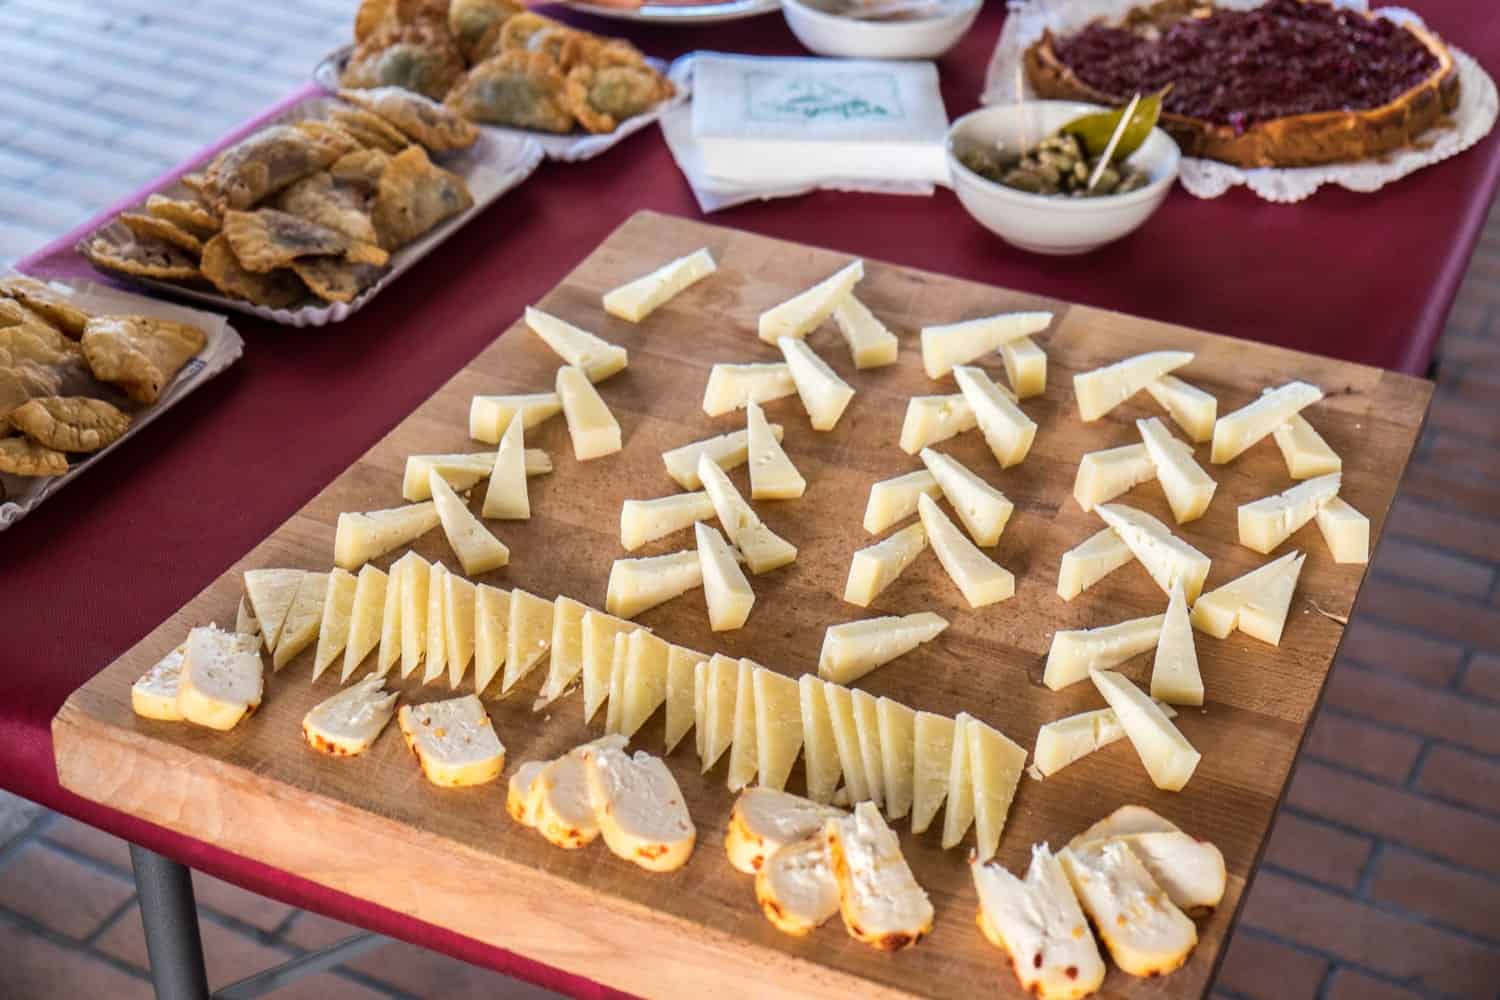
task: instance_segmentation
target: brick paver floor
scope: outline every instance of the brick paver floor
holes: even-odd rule
[[[1500,997],[1500,530],[1500,220],[1498,216],[1487,229],[1444,337],[1434,407],[1316,723],[1215,991],[1216,1000],[1411,1000],[1418,997]],[[301,81],[319,56],[345,38],[354,0],[207,0],[181,5],[152,0],[0,0],[0,267],[166,168]],[[0,993],[22,997],[149,997],[143,944],[126,849],[118,840],[0,793]],[[213,986],[339,939],[353,929],[202,877],[197,892]],[[394,941],[375,953],[277,994],[326,999],[422,996],[541,997],[541,990]]]

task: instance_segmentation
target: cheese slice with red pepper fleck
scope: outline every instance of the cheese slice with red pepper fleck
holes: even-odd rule
[[[440,787],[463,787],[486,783],[498,777],[504,765],[505,751],[478,696],[473,694],[449,700],[418,705],[403,705],[398,712],[398,724],[408,746],[416,756],[423,773],[431,783]]]
[[[970,866],[979,899],[978,925],[986,938],[1009,955],[1011,966],[1024,992],[1044,1000],[1079,1000],[1097,991],[1107,970],[1062,865],[1045,844],[1033,845],[1031,863],[1024,879],[1018,878],[997,863],[985,863],[971,857]]]

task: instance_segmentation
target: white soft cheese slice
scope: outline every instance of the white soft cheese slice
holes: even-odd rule
[[[1016,791],[1024,772],[1027,754],[1024,749],[997,730],[976,719],[970,718],[965,726],[965,735],[969,742],[969,764],[973,780],[974,819],[977,855],[982,861],[993,857],[1000,841]]]
[[[403,705],[397,715],[398,725],[408,746],[416,756],[424,775],[432,784],[442,787],[462,787],[487,783],[500,775],[504,763],[505,750],[478,696],[473,694],[449,700],[419,705]]]
[[[615,560],[609,574],[605,610],[622,618],[630,618],[703,585],[702,568],[697,550],[690,549],[658,556]]]
[[[839,301],[832,314],[835,323],[847,345],[856,368],[863,370],[893,364],[897,361],[899,346],[897,338],[851,291]]]
[[[719,416],[744,407],[751,401],[763,403],[793,395],[798,391],[790,367],[784,362],[772,363],[716,364],[711,368],[704,395],[703,410],[708,416]]]
[[[702,490],[702,483],[697,471],[699,456],[705,454],[723,470],[731,470],[745,463],[748,457],[748,430],[741,430],[690,443],[663,453],[663,460],[669,474],[683,489],[693,491]],[[781,424],[771,423],[770,427],[772,434],[779,443],[784,438],[784,430]]]
[[[536,827],[536,810],[540,788],[536,780],[550,762],[535,760],[523,762],[513,773],[508,783],[506,809],[513,819],[522,825],[531,828]]]
[[[1195,356],[1190,352],[1178,351],[1157,351],[1134,356],[1092,371],[1075,375],[1074,386],[1081,418],[1086,422],[1097,420],[1141,390],[1165,375],[1190,363]]]
[[[298,569],[267,569],[245,571],[244,576],[245,592],[255,616],[259,622],[265,648],[274,651],[284,622],[306,571]]]
[[[1369,545],[1370,523],[1368,518],[1338,496],[1320,507],[1316,520],[1335,562],[1342,564],[1363,564],[1369,562]]]
[[[820,832],[775,851],[756,872],[755,883],[756,897],[764,914],[778,930],[796,936],[806,935],[838,913],[840,908],[838,886],[829,861],[827,845]]]
[[[698,521],[707,520],[715,516],[713,505],[706,492],[702,490],[647,500],[626,500],[621,504],[620,533],[622,546],[628,551],[632,551],[648,543],[688,527]]]
[[[1280,630],[1305,556],[1293,551],[1201,596],[1193,605],[1191,619],[1195,627],[1217,638],[1226,638],[1236,627],[1246,627],[1242,615],[1248,607],[1252,609],[1248,618],[1251,627],[1263,636],[1271,634],[1263,640],[1279,645]]]
[[[591,720],[610,695],[612,676],[611,672],[614,644],[617,636],[626,635],[642,627],[630,621],[590,609],[583,614],[580,627],[581,667],[585,723]]]
[[[755,603],[755,594],[728,545],[716,529],[699,521],[695,526],[697,557],[699,561],[699,577],[703,587],[710,626],[713,631],[730,631],[743,627]]]
[[[1091,675],[1096,687],[1115,711],[1121,725],[1141,759],[1154,784],[1165,791],[1180,791],[1189,780],[1201,757],[1156,703],[1127,679],[1114,671],[1094,671]]]
[[[477,593],[475,585],[461,576],[449,573],[444,578],[445,647],[447,655],[447,671],[450,688],[457,689],[465,677],[476,647],[476,611]]]
[[[586,461],[618,452],[622,446],[620,425],[580,367],[564,366],[558,369],[556,380],[556,390],[561,400],[575,456],[578,461]]]
[[[626,349],[603,340],[591,333],[532,307],[526,307],[525,316],[526,325],[570,366],[586,371],[589,382],[599,382],[627,367],[628,357]]]
[[[510,591],[482,584],[476,587],[475,604],[475,694],[483,694],[503,666],[507,653],[510,610]]]
[[[1124,541],[1164,593],[1170,594],[1173,579],[1182,579],[1189,602],[1196,600],[1201,591],[1211,566],[1209,557],[1174,535],[1168,527],[1150,515],[1130,507],[1116,504],[1104,504],[1095,509],[1109,527]]]
[[[887,825],[872,802],[860,802],[849,818],[828,820],[825,830],[829,858],[839,890],[840,911],[846,928],[853,938],[884,951],[896,951],[913,945],[930,931],[935,913],[930,900],[913,875],[901,851],[898,837]]]
[[[907,405],[898,445],[906,454],[915,455],[923,448],[941,442],[978,426],[977,416],[962,393],[948,395],[912,396]]]
[[[989,558],[943,513],[932,498],[925,495],[919,496],[919,513],[930,544],[947,573],[973,609],[1008,599],[1014,595],[1014,576]]]
[[[483,502],[482,513],[487,519],[529,519],[531,514],[525,462],[525,451],[523,422],[512,420],[500,440]]]
[[[1037,426],[1016,404],[1008,391],[995,384],[981,368],[962,366],[954,369],[955,379],[975,415],[978,426],[995,458],[1002,468],[1009,468],[1023,461],[1034,442]]]
[[[550,650],[553,627],[554,604],[519,588],[510,590],[509,619],[506,632],[507,645],[500,693],[507,693],[542,662]]]
[[[1080,460],[1075,479],[1073,495],[1083,511],[1091,511],[1096,506],[1113,500],[1136,486],[1156,478],[1156,466],[1145,444],[1133,444],[1084,454]]]
[[[1304,481],[1283,492],[1238,507],[1238,537],[1240,544],[1263,554],[1268,553],[1316,517],[1319,510],[1336,497],[1341,485],[1341,474],[1335,473]]]
[[[666,700],[667,693],[670,644],[644,630],[638,630],[629,634],[622,704],[619,711],[619,732],[628,738],[634,735]]]
[[[1182,584],[1179,580],[1174,582],[1167,610],[1164,615],[1151,676],[1150,691],[1153,699],[1171,704],[1199,706],[1203,704],[1204,688],[1198,662],[1189,611]]]
[[[1125,737],[1125,733],[1112,707],[1084,712],[1053,721],[1039,728],[1034,753],[1034,765],[1043,777],[1049,776],[1076,761]],[[1170,718],[1178,714],[1170,705],[1162,704],[1163,713]]]
[[[1340,472],[1342,468],[1341,458],[1303,416],[1298,413],[1273,431],[1273,437],[1282,453],[1290,476],[1295,479],[1305,479]]]
[[[844,601],[867,608],[881,592],[894,582],[927,546],[926,531],[919,521],[894,533],[884,540],[854,553],[844,594]]]
[[[313,680],[315,681],[339,655],[348,644],[357,580],[354,575],[344,570],[336,568],[329,574],[325,592],[314,659]]]
[[[752,401],[747,406],[748,457],[752,499],[794,499],[802,496],[806,488],[806,481],[782,448],[759,404]]]
[[[1266,391],[1258,398],[1238,410],[1219,418],[1214,424],[1210,461],[1216,464],[1230,461],[1289,421],[1307,407],[1324,398],[1321,389],[1306,382],[1294,381],[1273,390]]]
[[[399,560],[401,583],[401,630],[402,654],[401,677],[408,677],[423,660],[427,653],[429,595],[432,566],[414,552],[409,552]]]
[[[759,785],[779,790],[784,788],[791,770],[801,751],[803,740],[800,709],[800,695],[797,683],[794,679],[763,668],[756,668],[752,677],[756,733],[757,779]]]
[[[186,721],[217,730],[229,730],[258,708],[262,698],[264,666],[260,654],[260,642],[253,637],[223,631],[213,626],[201,626],[189,631],[178,681],[176,711]]]
[[[931,472],[923,469],[872,484],[863,520],[863,527],[869,534],[879,534],[892,525],[917,513],[917,497],[924,493],[935,498],[941,492],[941,488]]]
[[[974,792],[968,728],[973,719],[966,713],[960,713],[954,720],[952,750],[949,763],[947,796],[941,845],[946,851],[962,841],[973,822],[974,810]]]
[[[1128,833],[1110,837],[1076,838],[1068,846],[1074,850],[1096,848],[1105,843],[1122,843],[1142,864],[1175,905],[1187,912],[1202,912],[1219,906],[1227,886],[1227,872],[1222,853],[1214,844],[1196,838],[1176,829]]]
[[[470,452],[470,453],[424,454],[408,456],[403,476],[402,497],[411,502],[423,501],[431,498],[429,478],[434,471],[456,491],[464,491],[490,476],[495,463],[496,452]],[[528,447],[524,453],[525,475],[531,477],[550,474],[553,470],[553,464],[547,451]]]
[[[828,431],[835,427],[854,395],[854,389],[835,373],[803,340],[783,336],[777,341],[790,371],[799,396],[815,430]]]
[[[273,668],[278,671],[314,642],[319,632],[330,573],[307,573],[302,579],[282,627],[273,656]]]
[[[808,796],[815,801],[822,803],[832,802],[842,771],[828,700],[823,690],[824,683],[812,674],[804,674],[798,678],[800,712],[802,723],[804,767]]]
[[[703,741],[700,757],[701,773],[707,773],[731,745],[735,735],[735,717],[739,672],[739,662],[722,654],[715,654],[706,665],[702,716],[698,724]]]
[[[848,688],[825,682],[823,689],[845,788],[851,801],[858,802],[873,798],[873,793],[865,767],[858,736],[858,726],[852,693]]]
[[[627,742],[621,735],[608,735],[579,747],[545,765],[536,779],[534,793],[534,827],[551,843],[568,851],[585,847],[598,837],[600,826],[586,762],[588,754],[597,749],[622,750]]]
[[[1088,678],[1091,671],[1112,668],[1156,646],[1162,631],[1164,615],[1155,615],[1091,629],[1059,630],[1054,633],[1044,673],[1044,685],[1056,691]]]
[[[429,573],[426,627],[426,643],[422,684],[429,684],[443,676],[447,668],[447,618],[446,603],[447,593],[446,578],[451,574],[442,562],[434,562]]]
[[[1193,457],[1191,450],[1173,437],[1159,418],[1137,420],[1137,426],[1156,472],[1155,477],[1162,487],[1177,523],[1181,524],[1201,517],[1206,511],[1217,488],[1217,482],[1203,470]]]
[[[877,719],[884,785],[884,807],[888,816],[894,820],[908,815],[912,808],[915,771],[915,711],[886,697],[877,699]]]
[[[457,495],[444,479],[432,472],[430,487],[447,540],[466,574],[477,575],[508,565],[510,553],[508,548],[475,517],[464,500]]]
[[[383,614],[386,607],[390,581],[388,575],[372,565],[366,564],[358,574],[350,612],[349,632],[343,653],[340,682],[345,683],[380,642],[384,629]],[[383,677],[385,670],[376,670]]]
[[[1146,385],[1146,390],[1188,437],[1193,443],[1203,443],[1211,440],[1217,413],[1217,399],[1210,394],[1172,375],[1168,374]]]
[[[674,260],[648,273],[604,294],[601,301],[605,311],[618,318],[634,323],[640,323],[655,310],[691,286],[714,272],[717,265],[706,247]]]
[[[1080,1000],[1098,990],[1107,970],[1064,869],[1046,844],[1033,845],[1031,862],[1024,881],[996,863],[987,864],[971,857],[970,866],[979,899],[978,924],[986,939],[1006,952],[1023,991],[1042,1000]]]
[[[350,756],[362,753],[373,744],[393,716],[398,694],[383,690],[384,678],[377,676],[369,676],[318,704],[305,715],[302,725],[304,739],[313,749],[335,756]]]
[[[177,707],[178,691],[186,648],[184,642],[150,667],[131,687],[132,710],[140,717],[163,721],[181,721],[183,717]]]
[[[710,659],[707,654],[676,645],[670,645],[668,657],[665,721],[665,753],[670,754],[695,724],[697,716],[695,705],[697,665]]]
[[[652,872],[666,872],[682,867],[691,856],[697,833],[677,782],[662,760],[639,751],[631,757],[621,750],[606,747],[584,750],[594,806],[604,841],[614,854]]]
[[[960,518],[977,546],[987,547],[997,544],[1014,509],[1014,504],[999,490],[952,457],[925,447],[919,455],[938,484],[943,494]]]
[[[499,395],[477,395],[472,398],[469,417],[470,437],[475,440],[492,444],[497,443],[515,416],[519,413],[523,425],[528,431],[561,411],[561,402],[555,391],[542,393]]]
[[[1006,344],[1045,330],[1054,316],[1048,312],[1023,312],[1002,314],[949,324],[921,328],[920,337],[924,370],[930,379],[939,379],[960,365],[964,365],[1000,349]]]
[[[914,750],[912,805],[912,833],[922,833],[929,827],[937,811],[947,798],[956,726],[953,719],[920,710],[915,717],[913,734]]]
[[[932,612],[921,612],[902,616],[886,616],[830,626],[826,629],[819,660],[818,673],[822,678],[841,684],[848,684],[935,638],[949,626],[947,620]]]
[[[748,659],[741,659],[738,663],[733,731],[727,780],[730,791],[737,791],[749,785],[758,772],[759,756],[756,717],[754,674],[759,667]]]
[[[431,501],[394,508],[360,513],[345,512],[338,516],[336,528],[334,563],[341,568],[352,570],[397,548],[406,545],[439,525],[438,512]]]
[[[1029,337],[1024,337],[1001,345],[1000,352],[1012,393],[1017,401],[1041,395],[1045,392],[1047,377],[1047,354]]]
[[[1110,573],[1134,559],[1134,554],[1128,545],[1110,528],[1106,527],[1064,554],[1060,563],[1057,593],[1068,602]]]
[[[719,521],[729,539],[743,555],[752,573],[759,575],[793,562],[797,554],[797,548],[776,534],[762,522],[722,469],[705,455],[699,458],[699,477],[712,502]]]
[[[856,259],[827,278],[762,313],[758,322],[758,333],[761,340],[774,344],[782,337],[802,338],[827,320],[837,306],[864,276],[863,261]]]
[[[1118,808],[1077,835],[1068,843],[1069,848],[1077,849],[1086,845],[1115,838],[1134,836],[1139,834],[1163,832],[1180,832],[1180,828],[1149,808],[1135,805],[1126,805]]]
[[[869,798],[878,807],[884,808],[885,785],[882,754],[879,742],[878,706],[875,697],[863,689],[852,689],[851,695],[854,712],[855,728],[859,751],[869,789]]]
[[[1077,850],[1069,848],[1060,853],[1060,859],[1083,909],[1087,912],[1115,963],[1127,974],[1152,978],[1174,971],[1184,963],[1197,942],[1196,926],[1171,900],[1129,848],[1124,843],[1110,842]]]

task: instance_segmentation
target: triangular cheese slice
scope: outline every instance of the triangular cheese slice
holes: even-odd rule
[[[1168,607],[1164,617],[1152,670],[1150,689],[1152,698],[1171,704],[1199,706],[1203,704],[1204,690],[1197,657],[1187,601],[1180,580],[1174,583]]]
[[[629,634],[620,634],[615,637],[612,649],[608,686],[609,694],[606,705],[605,733],[610,734],[619,734],[628,667],[629,651]]]
[[[1023,461],[1034,442],[1037,426],[1016,404],[1008,392],[995,384],[981,368],[962,366],[954,369],[955,379],[975,415],[977,423],[992,453],[1002,468],[1009,468]]]
[[[804,765],[808,797],[819,803],[830,803],[836,791],[842,772],[828,701],[823,691],[824,683],[810,673],[798,677],[799,701],[804,751]]]
[[[718,416],[746,406],[751,401],[762,403],[790,396],[797,391],[791,370],[785,362],[776,363],[716,364],[711,368],[705,391],[702,407],[706,415]]]
[[[459,575],[449,573],[444,576],[445,647],[447,655],[448,680],[451,688],[457,689],[465,676],[474,653],[476,638],[476,586]]]
[[[1014,595],[1014,578],[1011,573],[987,557],[941,511],[930,496],[919,496],[919,513],[930,544],[950,578],[963,594],[972,609],[1008,599]]]
[[[1137,421],[1137,425],[1156,472],[1156,479],[1161,485],[1178,524],[1197,519],[1205,513],[1217,488],[1217,482],[1201,468],[1193,457],[1190,449],[1174,438],[1157,417]]]
[[[753,675],[756,722],[757,772],[759,785],[779,790],[784,789],[789,774],[801,750],[803,739],[799,686],[793,679],[763,668],[757,668]]]
[[[713,504],[719,521],[729,539],[743,555],[752,572],[758,575],[791,563],[796,558],[797,549],[766,526],[734,486],[724,471],[706,456],[699,456],[699,476]]]
[[[601,301],[605,311],[618,318],[634,323],[640,323],[655,310],[692,285],[715,271],[716,265],[712,256],[705,247],[693,253],[673,260],[651,272],[605,293]]]
[[[1065,552],[1060,563],[1057,593],[1068,602],[1110,573],[1134,559],[1134,554],[1121,538],[1111,528],[1106,527],[1079,545]]]
[[[962,393],[947,395],[914,396],[910,398],[904,418],[898,446],[909,455],[917,455],[922,448],[944,441],[978,426],[977,418],[971,406]]]
[[[1001,838],[1014,797],[1024,770],[1027,754],[1025,750],[996,729],[971,718],[964,729],[969,743],[969,758],[973,784],[977,853],[980,860],[987,860],[994,856]]]
[[[448,542],[467,575],[478,575],[508,565],[510,550],[474,516],[467,505],[435,471],[430,476],[430,487]]]
[[[274,652],[284,623],[306,571],[298,569],[247,570],[244,574],[245,591],[256,618],[260,623],[265,647]]]
[[[623,682],[624,694],[620,711],[620,733],[627,737],[633,736],[666,700],[669,676],[670,644],[643,630],[639,629],[629,634],[626,667],[626,676]]]
[[[1238,507],[1238,537],[1240,544],[1263,554],[1268,553],[1316,517],[1319,510],[1336,497],[1341,486],[1341,474],[1334,473],[1305,481],[1283,492]]]
[[[1111,501],[1140,484],[1156,478],[1156,467],[1145,444],[1135,444],[1086,453],[1081,457],[1075,477],[1073,496],[1084,511],[1091,511],[1097,505]]]
[[[1286,423],[1303,409],[1324,397],[1320,388],[1305,382],[1295,381],[1265,393],[1242,408],[1219,418],[1214,425],[1210,461],[1217,464],[1230,461]]]
[[[1211,441],[1217,413],[1217,401],[1214,396],[1170,374],[1165,375],[1146,386],[1147,392],[1165,409],[1173,420],[1195,444]]]
[[[622,450],[621,427],[581,368],[565,366],[558,369],[556,380],[556,390],[561,400],[576,460],[581,462],[609,455]]]
[[[968,734],[968,727],[974,720],[964,712],[955,717],[952,753],[949,764],[947,797],[941,846],[945,849],[950,849],[962,841],[973,821],[974,811],[973,775]]]
[[[1160,521],[1148,514],[1124,505],[1106,504],[1096,508],[1097,513],[1131,550],[1163,592],[1169,594],[1173,580],[1181,579],[1189,602],[1196,600],[1201,591],[1211,566],[1209,557],[1176,536]]]
[[[490,519],[530,519],[530,507],[525,466],[525,451],[523,425],[521,421],[512,420],[500,441],[486,491],[482,511],[484,517]]]
[[[1364,564],[1369,562],[1369,544],[1370,524],[1369,519],[1341,498],[1335,497],[1320,508],[1316,518],[1320,530],[1336,563],[1345,564]]]
[[[887,616],[830,626],[826,629],[817,671],[821,677],[835,683],[848,684],[935,638],[949,626],[947,620],[930,611],[900,616]]]
[[[507,649],[502,679],[501,694],[507,693],[521,680],[534,670],[549,653],[553,628],[553,604],[519,588],[513,588],[510,593],[510,616],[507,628]]]
[[[939,485],[942,492],[965,526],[977,546],[990,547],[997,543],[1014,509],[1014,504],[1000,491],[952,457],[924,448],[919,455]]]
[[[582,329],[532,307],[526,307],[525,316],[526,325],[569,365],[583,370],[591,382],[599,382],[627,367],[628,356],[625,348],[610,343]]]
[[[1105,708],[1072,715],[1046,724],[1039,728],[1034,753],[1035,770],[1043,777],[1050,776],[1070,764],[1126,736],[1113,709]],[[1162,712],[1170,718],[1177,716],[1176,710],[1167,704],[1161,704]]]
[[[566,595],[559,595],[554,601],[553,623],[548,673],[533,707],[533,711],[539,711],[563,695],[578,678],[583,670],[583,618],[591,609]]]
[[[1191,619],[1196,628],[1220,639],[1227,637],[1239,624],[1240,611],[1253,600],[1264,608],[1269,600],[1274,604],[1276,596],[1285,590],[1285,586],[1277,582],[1280,577],[1291,575],[1294,586],[1296,577],[1300,573],[1301,557],[1294,550],[1201,596],[1193,605]]]
[[[855,366],[861,370],[893,364],[897,361],[899,346],[897,338],[851,291],[841,299],[835,307],[832,316],[849,349]]]
[[[844,594],[844,601],[867,608],[880,593],[898,578],[901,574],[927,547],[926,530],[919,521],[894,533],[884,540],[854,553]]]
[[[381,640],[384,630],[383,614],[386,606],[389,581],[388,575],[372,565],[366,564],[358,574],[350,615],[349,633],[344,651],[340,680],[341,685],[349,678]]]
[[[799,396],[810,418],[811,425],[815,430],[828,431],[834,428],[855,394],[854,390],[841,378],[804,341],[784,336],[778,342],[793,378]]]
[[[845,788],[851,802],[858,802],[870,799],[873,795],[865,769],[858,737],[858,729],[852,694],[848,688],[824,682],[823,693],[826,701]]]
[[[421,558],[410,552],[391,565],[387,579],[380,628],[380,643],[374,673],[384,677],[402,656],[403,636],[402,621],[403,605],[402,574],[403,564],[413,558]]]
[[[958,366],[966,364],[998,350],[1006,344],[1046,329],[1054,317],[1048,312],[1023,312],[996,315],[944,325],[924,327],[920,334],[924,370],[930,379],[940,379]]]
[[[482,695],[504,664],[507,653],[510,606],[510,591],[481,584],[476,587],[475,604],[475,693]]]
[[[710,628],[715,632],[735,630],[743,626],[754,605],[755,595],[728,546],[715,528],[700,522],[695,525],[698,559]]]
[[[739,671],[739,662],[722,654],[715,654],[706,666],[704,701],[704,721],[699,723],[703,738],[703,749],[700,755],[701,773],[707,773],[734,741]]]
[[[403,480],[402,494],[404,499],[414,502],[431,499],[429,476],[435,471],[456,491],[464,491],[490,476],[495,462],[496,452],[471,452],[463,453],[410,455],[407,459]],[[553,470],[553,464],[549,455],[543,449],[527,448],[524,455],[526,475],[530,477],[550,474]]]
[[[329,573],[308,573],[302,579],[282,627],[273,656],[273,668],[278,671],[316,640],[321,620]]]
[[[715,516],[713,505],[706,492],[700,490],[648,500],[625,500],[621,506],[620,534],[622,546],[628,551],[632,551],[648,543],[689,527],[697,521],[707,520]]]
[[[477,395],[472,398],[470,410],[470,437],[478,441],[494,444],[498,442],[514,416],[520,414],[524,428],[529,430],[560,412],[562,403],[554,391],[529,394],[497,395]]]
[[[662,453],[662,458],[669,474],[684,490],[697,491],[703,488],[697,471],[699,456],[706,454],[723,470],[730,471],[748,460],[748,429],[743,429],[722,435],[696,441]],[[768,426],[777,442],[783,441],[784,429],[780,424],[772,423]]]
[[[1292,568],[1274,577],[1265,589],[1251,596],[1239,609],[1237,624],[1240,631],[1269,644],[1278,646],[1287,618],[1291,602],[1306,556],[1299,554],[1292,564]]]
[[[1165,375],[1190,363],[1195,356],[1190,352],[1176,351],[1157,351],[1134,356],[1095,370],[1074,375],[1074,387],[1081,418],[1086,422],[1097,420],[1141,390]]]
[[[260,623],[251,610],[247,599],[243,594],[238,603],[236,611],[236,621],[234,631],[239,634],[257,637],[261,635]]]
[[[314,682],[339,655],[348,643],[357,581],[355,576],[342,569],[335,569],[328,578],[318,632],[318,641],[315,654],[313,677]]]
[[[431,567],[428,587],[427,626],[425,661],[425,669],[422,684],[429,684],[443,676],[447,668],[447,623],[446,600],[447,595],[446,578],[450,573],[444,564],[436,561]]]
[[[609,575],[605,608],[611,614],[624,618],[631,618],[703,585],[703,571],[697,550],[689,549],[659,556],[614,560]]]
[[[884,803],[887,814],[893,820],[906,816],[912,808],[915,760],[915,711],[886,697],[877,699],[877,714],[884,783]]]
[[[1273,437],[1282,453],[1290,476],[1295,479],[1306,479],[1341,472],[1342,462],[1340,457],[1299,412],[1273,431]]]
[[[956,725],[953,719],[926,712],[918,711],[914,721],[914,753],[912,807],[912,833],[917,834],[925,832],[947,797]]]
[[[864,276],[863,262],[857,259],[817,284],[762,313],[757,324],[760,340],[774,344],[782,337],[802,338],[827,320],[837,305]]]
[[[730,791],[738,791],[750,784],[758,771],[759,757],[757,736],[754,674],[760,667],[747,659],[741,659],[738,664],[736,698],[733,725],[733,735],[727,779]]]
[[[1000,346],[1000,351],[1013,396],[1018,401],[1041,395],[1045,392],[1047,377],[1047,354],[1029,337],[1023,337]]]
[[[359,513],[342,512],[337,519],[334,561],[337,566],[351,571],[397,548],[407,545],[439,524],[438,511],[430,501],[396,508]]]
[[[930,471],[923,469],[872,484],[863,520],[863,527],[869,534],[878,535],[891,526],[917,513],[917,497],[924,493],[935,498],[942,492],[937,480]]]
[[[583,694],[584,698],[584,721],[588,723],[609,697],[609,682],[615,636],[627,634],[641,627],[632,622],[590,609],[583,616],[580,632]]]
[[[1190,778],[1202,758],[1156,703],[1127,679],[1114,671],[1095,671],[1091,675],[1096,687],[1115,711],[1121,725],[1144,764],[1153,784],[1166,791],[1180,791]]]
[[[1160,637],[1165,616],[1155,615],[1092,629],[1060,630],[1054,633],[1044,673],[1044,684],[1052,690],[1057,691],[1087,678],[1092,670],[1110,669],[1156,646]]]
[[[401,571],[401,620],[402,658],[401,677],[408,677],[423,660],[427,652],[429,589],[432,566],[414,552],[410,552],[397,562],[404,565]]]
[[[695,698],[696,694],[695,679],[697,664],[707,662],[708,655],[681,646],[671,645],[668,653],[665,724],[665,754],[670,754],[696,722]]]
[[[870,798],[877,807],[883,807],[885,790],[883,758],[879,740],[878,706],[875,697],[865,690],[855,688],[851,692],[857,742]]]
[[[782,448],[759,404],[752,402],[747,405],[747,435],[752,499],[793,499],[803,496],[807,483]]]

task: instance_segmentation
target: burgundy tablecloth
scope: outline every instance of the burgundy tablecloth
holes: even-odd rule
[[[695,216],[690,194],[654,128],[585,165],[550,164],[467,226],[351,321],[321,330],[287,330],[236,316],[247,343],[245,358],[12,529],[0,533],[0,785],[250,889],[583,997],[613,992],[72,797],[58,787],[48,723],[68,694],[129,647],[289,516],[459,368],[631,213],[643,207]],[[1327,189],[1294,208],[1268,205],[1241,191],[1207,202],[1175,191],[1159,214],[1129,240],[1074,260],[1039,258],[1007,248],[971,222],[947,191],[928,198],[825,194],[739,207],[712,217],[722,224],[1222,332],[1414,372],[1424,370],[1496,188],[1500,150],[1493,136],[1474,150],[1371,196]],[[652,54],[670,57],[695,48],[777,53],[800,51],[777,15],[701,28],[631,28],[580,18],[590,28],[627,33]],[[1411,0],[1436,28],[1495,72],[1500,66],[1500,5],[1448,0]],[[950,116],[974,108],[1003,13],[993,1],[969,36],[941,65]],[[76,268],[65,239],[25,262],[28,269],[54,274]]]

